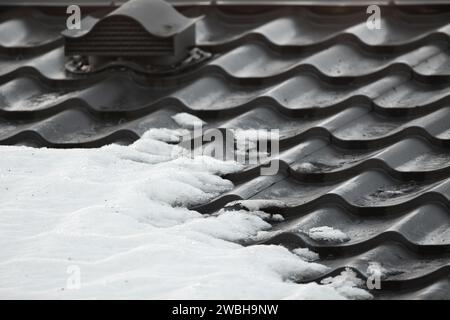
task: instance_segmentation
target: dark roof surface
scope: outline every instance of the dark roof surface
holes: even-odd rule
[[[382,30],[367,29],[365,8],[257,8],[243,10],[203,6],[181,8],[182,13],[191,17],[204,16],[197,24],[197,43],[202,49],[213,53],[213,57],[200,67],[171,76],[147,76],[128,70],[109,70],[89,75],[76,75],[65,72],[61,32],[65,27],[65,10],[14,8],[2,11],[0,18],[0,143],[56,147],[95,147],[114,142],[130,143],[152,127],[179,128],[171,116],[180,111],[192,113],[206,121],[208,127],[254,129],[280,128],[281,172],[274,176],[261,176],[256,167],[227,177],[237,184],[234,190],[197,209],[204,212],[211,212],[236,199],[281,199],[288,207],[272,209],[285,215],[287,221],[273,225],[280,232],[264,243],[278,243],[290,247],[306,246],[321,254],[321,263],[332,267],[331,276],[349,265],[365,278],[369,262],[378,261],[388,272],[381,289],[372,293],[380,298],[450,299],[450,293],[450,23],[449,7],[430,8],[418,7],[382,8]],[[332,226],[348,233],[351,241],[335,244],[320,243],[293,231],[326,225]]]
[[[448,4],[450,0],[166,0],[166,2],[176,5],[184,6],[197,5],[202,5],[209,6],[217,4],[223,6],[245,6],[249,5],[258,6],[264,5],[275,6],[286,5],[313,6],[328,6],[332,5],[341,6],[357,6],[366,5],[366,6],[375,4],[380,5],[388,5],[392,4],[399,5],[419,5]],[[10,0],[0,0],[0,5],[11,5],[15,6],[24,5],[53,6],[70,5],[74,4],[72,0],[14,0],[14,3]],[[76,0],[77,4],[85,6],[118,6],[128,1],[126,0]]]

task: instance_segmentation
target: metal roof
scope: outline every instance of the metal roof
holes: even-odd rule
[[[274,7],[251,11],[211,6],[195,6],[179,10],[189,17],[205,16],[197,24],[197,46],[214,54],[204,65],[175,75],[149,76],[126,70],[113,69],[84,76],[67,73],[64,68],[64,55],[60,33],[65,27],[65,10],[49,11],[17,7],[0,14],[0,143],[56,147],[95,147],[114,142],[130,143],[152,127],[179,128],[171,116],[180,111],[192,113],[207,121],[207,128],[280,128],[281,170],[276,176],[260,176],[258,168],[250,167],[243,172],[227,176],[237,185],[234,190],[196,209],[202,212],[212,212],[237,199],[280,199],[288,206],[271,209],[284,214],[287,221],[273,225],[280,233],[264,242],[281,244],[289,247],[306,246],[321,254],[321,263],[331,266],[330,276],[349,266],[366,278],[368,261],[378,261],[389,271],[380,289],[373,292],[378,298],[450,299],[450,94],[450,8],[406,7],[382,7],[382,30],[369,30],[366,26],[367,13],[356,8]],[[293,231],[322,225],[334,226],[350,235],[351,241],[335,244],[321,243]],[[307,282],[321,279],[302,279]]]

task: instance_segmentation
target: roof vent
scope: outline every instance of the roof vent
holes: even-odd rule
[[[65,39],[65,55],[69,57],[66,66],[69,71],[80,73],[97,71],[106,67],[117,65],[123,66],[128,65],[146,72],[155,73],[180,70],[179,69],[199,62],[211,56],[195,47],[195,23],[198,19],[191,19],[182,15],[167,3],[161,0],[132,0],[127,2],[101,19],[89,16],[82,20],[82,30],[67,30],[62,33]]]

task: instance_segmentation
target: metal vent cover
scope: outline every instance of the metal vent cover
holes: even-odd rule
[[[65,30],[63,34],[65,41],[65,55],[69,57],[79,56],[83,59],[89,61],[90,69],[96,68],[112,61],[126,61],[144,65],[165,66],[178,64],[187,59],[195,45],[195,23],[198,19],[187,18],[166,2],[162,0],[131,0],[101,18],[88,15],[81,21],[81,30]]]
[[[159,38],[151,35],[138,23],[127,17],[114,16],[103,20],[100,24],[96,25],[92,31],[84,37],[67,39],[65,48],[66,54],[71,56],[76,55],[98,56],[111,57],[133,57],[170,55],[174,53],[174,38]]]

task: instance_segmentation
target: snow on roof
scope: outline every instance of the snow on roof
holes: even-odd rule
[[[256,235],[261,230],[271,229],[271,225],[256,215],[250,215],[245,211],[222,212],[212,216],[205,216],[185,208],[189,204],[207,201],[224,192],[232,189],[233,183],[219,176],[237,170],[240,166],[207,157],[185,158],[177,147],[146,136],[129,146],[110,145],[97,149],[55,149],[0,146],[0,173],[2,183],[0,197],[0,244],[2,248],[0,256],[0,295],[5,298],[60,298],[217,299],[274,299],[291,298],[337,299],[352,298],[346,292],[358,284],[348,281],[343,286],[311,284],[303,285],[283,280],[287,278],[319,276],[327,272],[328,268],[319,264],[306,262],[282,246],[256,246],[244,247],[233,242]],[[80,287],[75,290],[67,285],[67,270],[79,270]]]

